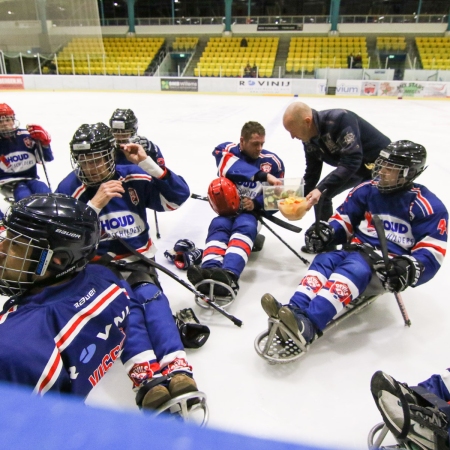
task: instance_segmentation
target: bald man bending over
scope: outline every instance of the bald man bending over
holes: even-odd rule
[[[364,181],[371,179],[371,170],[374,162],[382,149],[386,148],[391,140],[372,125],[351,111],[340,109],[317,111],[302,102],[293,102],[287,108],[283,117],[283,125],[293,139],[298,139],[303,142],[306,160],[306,167],[304,176],[306,197],[311,205],[316,205],[325,189],[322,211],[320,213],[320,220],[328,220],[333,213],[332,198],[344,191],[353,187]],[[324,162],[336,168],[320,181],[322,168]],[[313,253],[311,249],[302,246],[302,251]]]

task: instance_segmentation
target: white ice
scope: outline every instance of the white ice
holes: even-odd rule
[[[268,324],[260,303],[261,296],[267,291],[286,304],[307,267],[268,230],[263,228],[266,239],[263,251],[252,254],[240,281],[241,289],[229,312],[245,322],[241,329],[219,314],[198,307],[191,292],[162,273],[160,277],[173,311],[192,306],[201,322],[211,327],[211,337],[204,347],[188,353],[199,388],[207,394],[210,411],[209,427],[261,437],[293,442],[354,449],[365,448],[367,435],[371,427],[382,420],[370,394],[369,384],[372,373],[381,369],[412,386],[449,366],[448,344],[450,340],[450,301],[445,280],[450,275],[448,260],[433,280],[420,288],[408,290],[402,295],[413,325],[409,328],[405,327],[393,295],[386,294],[369,307],[319,339],[303,359],[288,365],[270,365],[254,351],[254,339]],[[116,92],[48,92],[0,92],[0,103],[6,102],[14,109],[21,124],[38,123],[51,133],[55,161],[46,165],[53,189],[71,169],[68,144],[75,130],[83,123],[107,122],[115,108],[132,108],[139,119],[139,132],[158,144],[163,151],[168,167],[185,178],[194,194],[206,195],[208,183],[216,177],[216,167],[211,153],[215,145],[225,141],[238,141],[242,125],[249,120],[260,121],[266,128],[266,148],[277,153],[285,161],[287,178],[301,177],[304,170],[304,153],[300,142],[292,140],[282,125],[282,115],[289,102],[303,100],[315,109],[346,108],[359,114],[377,127],[393,140],[408,139],[424,145],[428,151],[428,168],[418,181],[426,185],[450,206],[449,186],[450,166],[447,147],[450,121],[450,101],[313,97],[297,99],[285,96],[254,96]],[[178,211],[157,214],[162,238],[156,241],[159,251],[158,261],[184,279],[187,275],[170,264],[162,255],[180,238],[189,238],[202,248],[213,212],[207,202],[190,199]],[[123,409],[136,408],[128,379],[119,362],[88,396],[87,404]],[[303,234],[295,234],[273,225],[274,230],[297,251],[303,243]],[[312,210],[297,224],[305,229],[314,221]],[[151,212],[149,219],[155,239],[154,218]],[[336,207],[346,197],[342,195],[335,202]]]

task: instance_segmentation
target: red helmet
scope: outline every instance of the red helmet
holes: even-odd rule
[[[0,117],[3,116],[10,116],[14,117],[15,115],[15,114],[11,107],[5,103],[0,103]]]
[[[0,103],[0,136],[4,137],[8,137],[13,136],[15,132],[19,126],[19,122],[15,118],[15,114],[11,107],[4,103]]]
[[[232,216],[237,214],[240,208],[240,196],[236,185],[228,179],[224,177],[220,177],[211,182],[208,189],[208,199],[212,208],[218,215],[225,216]]]

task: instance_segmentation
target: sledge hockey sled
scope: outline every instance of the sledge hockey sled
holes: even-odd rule
[[[155,415],[157,416],[163,413],[169,413],[182,419],[183,421],[195,423],[201,427],[203,427],[207,425],[209,418],[209,410],[206,401],[206,395],[205,393],[198,391],[187,393],[171,399],[155,410]]]
[[[210,279],[205,279],[200,282],[194,286],[198,290],[199,286],[203,285],[207,285],[209,289],[208,296],[211,300],[215,302],[219,307],[225,308],[232,304],[238,294],[228,285],[221,282]],[[252,248],[252,252],[258,252],[262,250],[265,240],[265,236],[260,233],[258,233],[256,237]],[[219,296],[214,294],[214,288],[215,284],[224,288],[228,291],[227,296]],[[195,302],[201,307],[209,310],[210,306],[198,296],[195,296]]]
[[[259,334],[254,341],[254,347],[259,356],[266,360],[271,364],[277,364],[294,362],[307,353],[310,347],[315,341],[310,344],[303,344],[279,319],[270,317],[268,320],[268,329]],[[386,292],[382,286],[377,276],[374,275],[369,285],[363,293],[351,303],[346,306],[335,318],[331,320],[321,334],[324,334],[339,324],[352,315],[356,314],[369,305]],[[287,341],[283,339],[279,335],[288,337]]]
[[[382,444],[389,432],[388,427],[382,422],[375,425],[369,432],[367,443],[369,450],[395,450],[393,449],[402,450],[417,450],[417,447],[413,447],[404,441],[393,438],[397,443],[396,444],[382,445]]]

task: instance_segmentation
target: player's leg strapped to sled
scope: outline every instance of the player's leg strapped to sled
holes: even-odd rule
[[[284,306],[268,293],[261,298],[262,307],[268,316],[268,329],[258,335],[254,343],[256,352],[263,358],[272,363],[281,363],[292,362],[305,355],[313,341],[350,316],[360,311],[386,292],[372,266],[380,257],[372,248],[365,246],[348,245],[343,250],[317,255],[290,301],[289,305]]]
[[[112,261],[106,258],[98,262],[106,265],[131,285],[137,301],[131,305],[129,321],[134,323],[133,332],[129,337],[122,354],[125,368],[133,382],[137,404],[140,408],[154,411],[157,415],[166,412],[181,416],[184,420],[194,419],[202,425],[207,424],[208,412],[205,393],[199,391],[192,375],[192,371],[185,358],[184,347],[200,347],[209,337],[209,329],[199,323],[191,309],[192,314],[187,310],[180,311],[174,319],[171,314],[168,302],[161,289],[155,268],[143,261],[132,262]]]

